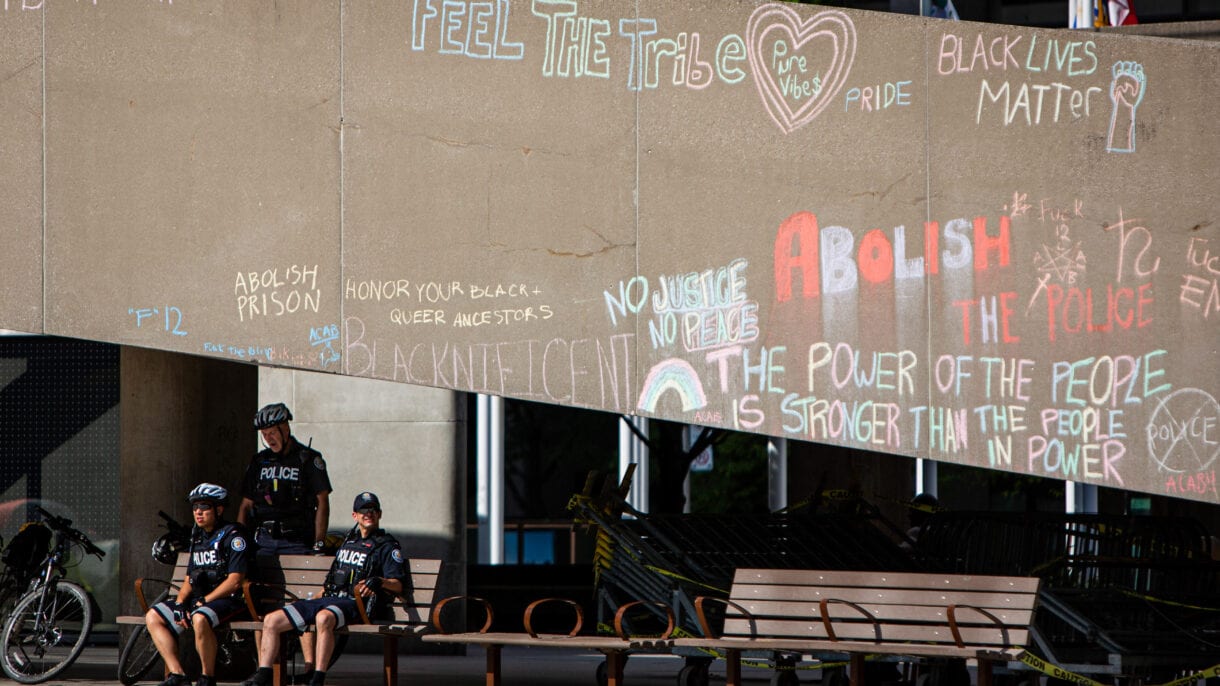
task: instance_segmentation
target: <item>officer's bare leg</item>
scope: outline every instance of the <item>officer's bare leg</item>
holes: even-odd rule
[[[318,668],[325,672],[330,661],[335,645],[335,631],[337,624],[337,619],[334,613],[329,611],[318,612],[316,620],[316,650],[315,655],[317,662]]]
[[[184,669],[178,657],[177,642],[177,637],[171,629],[167,626],[163,617],[154,610],[150,609],[145,616],[145,623],[151,637],[169,672],[176,674],[185,674]]]
[[[207,617],[202,614],[196,614],[191,617],[194,631],[196,648],[201,661],[202,674],[208,676],[214,676],[215,664],[217,653],[217,642],[215,634]]]
[[[292,624],[284,610],[276,610],[263,619],[263,630],[260,644],[259,659],[259,666],[269,668],[274,666],[279,652],[281,640],[281,633],[293,628]]]
[[[315,660],[315,654],[316,650],[314,634],[310,633],[305,633],[300,636],[300,647],[304,664],[305,671],[309,671],[313,669],[319,664],[325,665],[325,663]]]

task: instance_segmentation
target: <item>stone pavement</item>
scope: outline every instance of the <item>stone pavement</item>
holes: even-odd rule
[[[503,686],[596,686],[595,671],[602,659],[599,654],[570,650],[542,648],[505,648],[503,652]],[[425,656],[405,655],[400,658],[400,686],[483,686],[484,652],[473,647],[466,656]],[[112,647],[88,648],[75,664],[59,678],[48,681],[48,685],[116,685],[117,649]],[[668,655],[637,655],[629,658],[625,672],[626,686],[676,686],[678,673],[683,663],[682,658]],[[346,654],[337,662],[327,682],[334,686],[371,686],[376,684],[381,666],[381,655]],[[756,669],[744,672],[746,679],[761,684],[769,683],[771,671]],[[719,662],[712,666],[712,684],[724,682],[723,663]],[[815,671],[801,675],[802,683],[816,683]],[[141,686],[154,686],[161,678],[140,681]],[[0,684],[7,686],[16,682],[0,678]]]

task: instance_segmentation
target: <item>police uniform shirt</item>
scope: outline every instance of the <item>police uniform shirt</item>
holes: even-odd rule
[[[378,528],[365,539],[360,536],[358,530],[347,537],[336,553],[330,575],[334,587],[327,589],[325,596],[348,596],[357,582],[374,577],[402,580],[406,579],[405,560],[400,546],[395,537]],[[378,591],[379,601],[387,597]],[[384,607],[384,603],[378,601],[377,606]]]
[[[290,528],[302,529],[294,533],[313,539],[313,520],[317,505],[317,493],[332,491],[324,459],[318,451],[308,448],[291,438],[288,453],[282,456],[267,448],[258,453],[250,463],[243,480],[242,495],[254,502],[254,525],[267,521],[277,521]]]
[[[192,590],[194,595],[201,598],[220,584],[229,574],[236,573],[246,574],[248,569],[248,546],[244,531],[237,524],[221,521],[210,534],[199,528],[192,543],[186,576],[192,580]],[[198,585],[194,579],[199,579]]]

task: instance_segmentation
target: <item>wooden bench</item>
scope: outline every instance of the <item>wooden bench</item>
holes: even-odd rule
[[[262,617],[294,599],[321,596],[323,583],[333,561],[334,556],[287,555],[276,557],[258,557],[257,578],[247,580],[243,590],[252,619],[230,622],[227,628],[235,630],[262,630]],[[409,559],[410,570],[404,595],[394,600],[391,618],[362,624],[351,624],[339,630],[344,634],[379,636],[383,642],[383,682],[388,686],[396,686],[398,673],[398,647],[400,638],[416,638],[430,625],[434,596],[442,561],[435,559]],[[187,557],[184,552],[179,557],[170,586],[175,592],[185,575]],[[155,598],[146,597],[146,579],[136,580],[136,595],[145,613]],[[274,668],[275,686],[282,686],[288,657],[283,649]],[[144,624],[144,616],[119,616],[116,621],[121,624]],[[363,603],[358,603],[363,617]]]
[[[696,600],[696,611],[705,637],[676,639],[674,646],[724,651],[728,686],[741,686],[740,656],[746,651],[810,655],[825,659],[848,659],[851,686],[860,686],[866,655],[970,659],[978,662],[978,686],[991,686],[993,663],[1017,660],[1027,640],[1038,596],[1039,579],[1032,577],[971,576],[940,574],[838,571],[738,569],[728,599],[703,597]],[[705,611],[710,600],[724,605],[724,631],[715,638]]]
[[[525,633],[501,632],[489,632],[495,613],[486,600],[470,596],[450,596],[437,603],[433,613],[433,626],[439,632],[423,636],[423,642],[480,645],[486,650],[485,686],[501,686],[501,650],[506,646],[563,648],[602,652],[606,657],[606,686],[622,686],[623,672],[627,653],[644,651],[658,653],[670,652],[674,642],[670,636],[674,629],[674,615],[668,605],[646,601],[635,601],[618,608],[614,621],[615,635],[580,635],[584,621],[583,610],[578,602],[561,598],[545,598],[533,601],[525,609],[523,619]],[[447,604],[468,601],[481,604],[486,619],[479,631],[448,633],[442,622],[442,612]],[[668,625],[658,637],[630,636],[624,628],[624,619],[630,609],[645,604],[656,605],[668,619]],[[533,613],[543,606],[557,603],[569,606],[575,614],[575,623],[567,634],[541,633],[534,629]]]

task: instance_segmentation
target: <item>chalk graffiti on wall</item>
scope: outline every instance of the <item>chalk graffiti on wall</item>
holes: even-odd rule
[[[608,80],[620,72],[628,90],[642,92],[669,86],[703,90],[717,82],[731,87],[751,76],[764,112],[785,135],[808,125],[840,96],[844,111],[875,113],[909,106],[916,95],[910,78],[844,88],[857,53],[857,28],[849,15],[837,9],[821,10],[805,16],[789,4],[771,3],[755,7],[741,32],[709,37],[698,31],[671,31],[655,17],[597,17],[582,12],[578,0],[529,0],[528,18],[545,22],[540,71],[543,78]],[[936,76],[978,78],[975,123],[1050,125],[1090,118],[1110,101],[1106,149],[1111,152],[1136,151],[1136,112],[1148,88],[1143,64],[1128,60],[1117,60],[1107,74],[1100,67],[1097,42],[1014,32],[991,36],[945,32],[940,35],[936,56]],[[511,30],[512,0],[415,0],[411,17],[410,50],[489,60],[522,61],[529,46]],[[611,51],[620,40],[628,56],[625,65],[617,66]]]
[[[414,341],[377,337],[360,316],[346,316],[342,328],[342,372],[347,375],[369,377],[583,407],[593,407],[620,412],[633,411],[637,397],[633,377],[634,333],[576,339],[558,337],[542,338],[486,339],[480,342]]]
[[[169,305],[161,306],[134,308],[128,308],[127,315],[134,317],[136,329],[155,328],[175,336],[187,336],[189,332],[183,328],[184,324],[184,316],[182,310],[178,307]]]
[[[24,11],[41,10],[47,7],[47,0],[3,0],[3,10],[6,12],[11,9]],[[156,0],[158,4],[169,5],[173,5],[173,0]],[[99,5],[99,0],[87,0],[88,4],[95,7]],[[77,0],[78,4],[81,1]]]
[[[1136,112],[1146,93],[1147,85],[1143,67],[1140,63],[1132,61],[1119,61],[1112,65],[1112,79],[1109,90],[1112,107],[1107,146],[1109,152],[1131,153],[1135,151]]]
[[[261,270],[237,271],[232,292],[236,299],[238,322],[244,322],[263,317],[278,317],[299,313],[319,313],[322,292],[318,285],[318,265],[292,264],[285,267],[274,267]]]
[[[747,23],[743,36],[735,32],[709,38],[694,30],[664,33],[656,17],[597,17],[582,13],[577,0],[529,0],[529,16],[545,22],[545,37],[542,48],[541,75],[546,78],[580,79],[587,77],[609,80],[615,70],[610,51],[614,40],[624,40],[628,58],[621,72],[630,91],[654,90],[666,85],[702,91],[716,81],[729,87],[741,83],[752,72],[764,110],[785,134],[808,124],[836,99],[848,76],[856,52],[856,30],[850,16],[838,10],[826,10],[804,18],[787,5],[774,3],[756,7]],[[522,40],[509,38],[510,0],[471,2],[464,0],[415,0],[411,20],[411,50],[486,59],[521,61],[527,48]],[[912,104],[911,79],[851,88],[844,103],[846,110],[854,103],[861,111],[876,112]]]
[[[339,329],[337,325],[331,324],[318,327],[311,327],[309,337],[310,346],[317,349],[320,366],[325,369],[329,364],[340,361],[340,355],[333,345],[339,340]]]
[[[1183,271],[1180,287],[1179,301],[1182,305],[1205,319],[1209,319],[1214,315],[1220,314],[1220,247],[1210,242],[1208,238],[1192,236],[1188,243],[1186,253],[1186,267]]]
[[[773,4],[761,6],[752,13],[747,28],[748,57],[758,92],[773,121],[786,133],[806,125],[827,107],[842,87],[851,68],[856,49],[856,36],[854,24],[846,14],[838,11],[824,11],[804,19],[788,5]]]
[[[347,278],[344,287],[344,299],[348,302],[393,302],[402,304],[389,310],[387,319],[396,326],[449,326],[455,328],[522,326],[551,319],[554,315],[554,308],[542,298],[543,292],[538,286],[524,283],[479,283],[450,280],[446,281],[429,280],[415,281],[406,278],[358,279]]]

